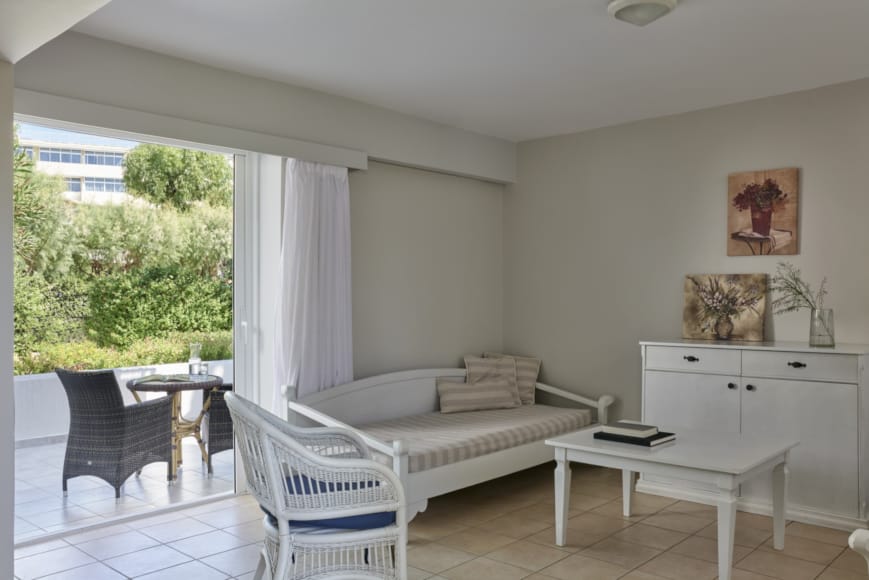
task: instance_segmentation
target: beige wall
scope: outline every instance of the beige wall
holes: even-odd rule
[[[11,274],[13,270],[12,243],[12,188],[13,80],[13,65],[0,60],[0,274],[0,352],[0,382],[3,386],[3,399],[7,403],[0,406],[0,462],[3,474],[0,478],[0,578],[13,578],[13,509],[14,487],[14,408],[12,402],[13,302],[13,287]]]
[[[837,339],[841,342],[869,342],[869,248],[867,166],[869,159],[869,79],[805,92],[577,134],[522,143],[519,148],[517,185],[508,187],[505,197],[505,349],[542,356],[544,379],[586,393],[615,393],[625,416],[640,417],[640,356],[637,342],[642,339],[665,339],[681,336],[682,282],[686,273],[772,273],[779,259],[792,260],[815,285],[824,276],[829,277],[829,305],[835,309]],[[726,257],[726,186],[729,172],[790,166],[801,167],[801,254],[788,257]],[[805,312],[774,317],[770,334],[781,340],[807,340],[809,315]]]
[[[205,143],[238,147],[278,155],[299,156],[298,151],[277,151],[267,136],[301,140],[306,142],[364,151],[372,158],[503,182],[513,180],[515,172],[515,144],[332,95],[227,71],[75,33],[69,31],[16,63],[16,86],[20,89],[120,108],[111,112],[112,128],[196,141],[203,131],[188,122],[249,131],[263,136],[259,147],[248,138],[234,146],[210,132]],[[23,94],[16,111],[103,127],[90,108],[82,108],[73,103],[46,103],[36,95]],[[151,118],[138,112],[162,116],[164,120]],[[192,135],[186,136],[176,133],[186,128]],[[166,123],[165,118],[180,120],[175,123]]]
[[[350,176],[353,295],[354,373],[357,378],[402,369],[460,366],[463,354],[501,348],[502,335],[502,186],[467,179],[373,162],[367,171],[352,172]]]

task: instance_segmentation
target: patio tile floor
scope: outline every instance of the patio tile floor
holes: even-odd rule
[[[67,497],[63,497],[61,482],[65,443],[20,448],[16,450],[15,515],[15,544],[41,537],[48,533],[69,531],[100,524],[115,518],[139,514],[144,515],[157,509],[202,499],[215,495],[233,491],[234,466],[232,453],[228,451],[216,454],[213,459],[213,476],[208,476],[206,467],[200,460],[198,447],[192,439],[184,439],[182,452],[186,461],[179,472],[178,480],[171,486],[166,483],[166,463],[154,463],[145,467],[140,476],[132,475],[124,484],[120,501],[116,501],[113,488],[107,483],[95,477],[85,476],[70,479],[68,483],[69,491]]]

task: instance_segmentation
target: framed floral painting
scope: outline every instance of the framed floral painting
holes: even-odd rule
[[[735,173],[728,176],[728,225],[727,256],[764,255],[789,255],[798,253],[798,226],[799,172],[797,168],[780,169]]]
[[[767,274],[696,274],[686,276],[684,286],[683,338],[729,340],[764,341],[764,318],[767,290]]]

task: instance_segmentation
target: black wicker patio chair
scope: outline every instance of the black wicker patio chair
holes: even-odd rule
[[[115,497],[120,498],[120,488],[128,477],[152,462],[167,461],[167,479],[171,452],[171,397],[165,397],[125,407],[120,389],[113,371],[74,371],[55,369],[66,392],[70,410],[70,425],[62,476],[62,488],[65,496],[67,492],[67,480],[74,477],[88,475],[103,479],[115,488]]]
[[[233,449],[233,430],[231,416],[224,398],[225,393],[233,390],[233,383],[225,383],[220,387],[207,393],[212,398],[206,420],[205,435],[206,448],[208,453],[208,461],[207,468],[209,474],[213,474],[212,461],[213,455],[222,451]]]

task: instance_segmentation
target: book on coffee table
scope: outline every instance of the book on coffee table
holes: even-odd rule
[[[623,420],[608,424],[603,425],[601,431],[606,433],[641,438],[649,437],[658,433],[658,426],[648,425],[632,421]]]
[[[675,434],[670,432],[659,432],[647,437],[639,437],[627,436],[599,431],[594,433],[593,437],[596,439],[621,443],[625,443],[642,446],[652,447],[675,440]]]

